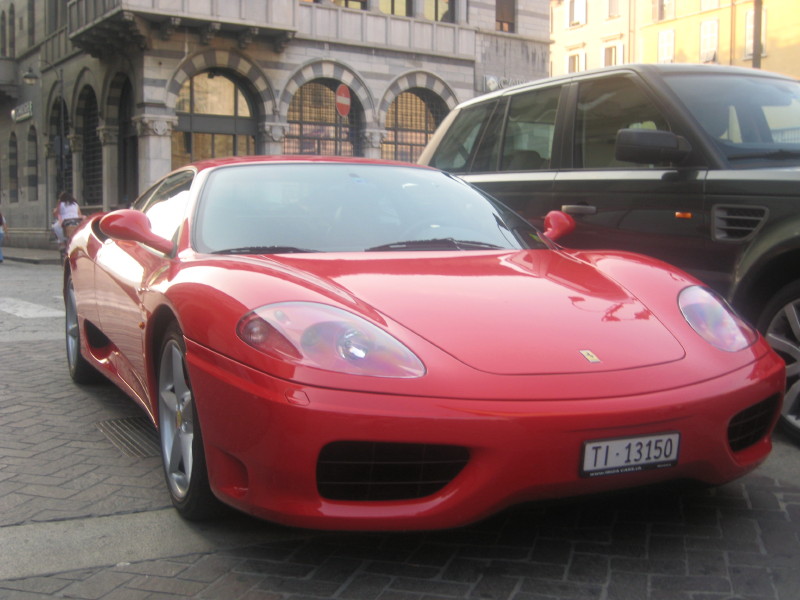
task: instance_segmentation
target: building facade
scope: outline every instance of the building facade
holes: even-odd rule
[[[760,68],[800,78],[800,47],[796,40],[800,19],[796,0],[550,0],[552,45],[550,73],[554,75],[631,62],[654,63],[663,62],[710,63]],[[754,31],[760,27],[761,59],[754,64]],[[756,4],[760,4],[760,19],[757,18]]]
[[[60,190],[72,192],[86,212],[124,207],[162,175],[190,161],[217,156],[252,154],[331,154],[415,160],[433,130],[455,104],[487,91],[547,76],[549,47],[548,0],[105,0],[0,0],[0,209],[11,224],[7,244],[42,248],[51,245],[51,211]]]

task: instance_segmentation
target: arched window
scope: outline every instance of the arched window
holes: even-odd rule
[[[290,127],[284,142],[284,152],[288,154],[307,154],[349,156],[363,156],[363,111],[357,98],[352,94],[349,114],[344,118],[337,113],[335,89],[340,82],[329,79],[318,79],[305,84],[298,89],[290,104],[288,115]]]
[[[8,56],[15,59],[16,53],[15,30],[15,22],[16,22],[14,5],[12,4],[9,8],[8,37]]]
[[[70,125],[65,101],[60,97],[55,100],[52,108],[48,128],[48,136],[55,159],[56,187],[56,195],[62,191],[72,192],[72,166],[71,149],[68,142],[70,131]]]
[[[421,153],[424,147],[436,129],[448,112],[447,107],[443,100],[428,90],[421,88],[414,88],[398,95],[387,111],[386,126],[387,134],[381,146],[381,152],[382,158],[415,162]]]
[[[89,86],[82,90],[79,105],[82,109],[82,172],[82,187],[83,203],[87,205],[102,205],[103,198],[102,167],[102,146],[98,135],[99,117],[98,105],[94,91]]]
[[[11,202],[17,202],[19,198],[18,161],[18,145],[16,135],[12,132],[9,139],[8,154],[8,167],[9,189],[9,197]]]
[[[257,123],[254,113],[252,95],[246,87],[245,82],[231,73],[214,69],[194,76],[185,82],[181,89],[176,106],[178,124],[172,135],[172,167],[177,168],[187,163],[207,158],[254,154]]]
[[[129,205],[138,195],[138,140],[133,120],[134,114],[134,98],[133,89],[130,80],[126,78],[122,87],[119,102],[119,144],[118,148],[119,156],[118,160],[119,168],[118,197],[121,204],[125,206]]]
[[[29,0],[27,10],[27,23],[28,43],[29,48],[35,45],[35,27],[36,23],[35,10],[36,2]]]
[[[26,167],[26,183],[28,198],[29,201],[36,201],[39,199],[38,192],[38,142],[37,133],[35,127],[31,126],[28,132],[26,147],[27,152]]]
[[[4,10],[0,15],[0,56],[5,57],[7,56],[7,25],[6,14]]]

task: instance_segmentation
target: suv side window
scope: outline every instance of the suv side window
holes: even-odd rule
[[[617,131],[624,128],[638,128],[660,130],[669,130],[667,120],[638,86],[629,77],[611,77],[588,81],[579,85],[575,132],[574,156],[573,161],[576,168],[598,169],[607,168],[643,168],[648,166],[618,160],[614,157]]]
[[[484,102],[461,110],[443,138],[430,162],[432,166],[447,171],[456,173],[469,171],[470,159],[481,136],[485,126],[495,107],[496,102]]]
[[[506,171],[531,170],[544,170],[550,168],[556,116],[561,86],[517,94],[511,98],[506,124],[501,170]]]

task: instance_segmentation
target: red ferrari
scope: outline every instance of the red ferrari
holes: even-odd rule
[[[66,342],[69,373],[77,383],[104,374],[143,407],[159,430],[167,487],[177,510],[189,520],[211,516],[223,503],[259,517],[289,525],[325,529],[400,530],[448,528],[473,522],[519,502],[595,493],[680,479],[720,485],[751,471],[767,457],[784,392],[784,361],[712,291],[681,271],[648,257],[620,252],[572,251],[554,243],[573,223],[563,212],[549,215],[543,233],[497,201],[451,175],[426,167],[369,160],[310,157],[253,157],[202,162],[171,172],[127,208],[89,218],[73,238],[65,268]]]

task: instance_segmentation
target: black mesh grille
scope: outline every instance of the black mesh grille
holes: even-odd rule
[[[714,237],[718,240],[744,240],[751,236],[761,227],[768,217],[768,212],[765,207],[751,206],[737,206],[715,205],[713,209],[712,217],[714,225]]]
[[[730,447],[734,451],[740,451],[756,443],[766,435],[772,422],[777,407],[778,397],[772,397],[738,413],[731,421],[728,428],[728,435]]]
[[[443,488],[460,472],[469,459],[469,453],[466,448],[455,446],[418,444],[365,442],[347,441],[331,443],[322,449],[317,466],[317,482],[320,495],[333,500],[374,501],[412,499],[428,496]]]

